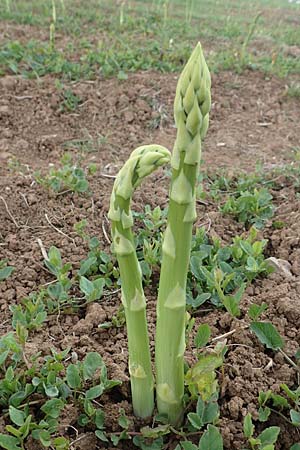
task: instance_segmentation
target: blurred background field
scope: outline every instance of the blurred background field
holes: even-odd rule
[[[1,26],[0,73],[10,73],[21,74],[27,77],[39,77],[48,73],[54,73],[65,79],[73,80],[115,76],[124,79],[129,72],[152,69],[164,72],[179,71],[197,40],[202,41],[211,71],[233,70],[239,73],[247,68],[282,77],[294,76],[300,73],[300,5],[286,0],[228,0],[171,0],[125,1],[91,0],[87,3],[79,0],[34,1],[22,0],[1,0],[0,13]]]

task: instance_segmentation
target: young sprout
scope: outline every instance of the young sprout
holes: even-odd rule
[[[130,208],[130,202],[135,188],[139,186],[144,178],[157,168],[170,160],[170,152],[160,145],[149,145],[140,147],[133,151],[129,159],[120,171],[115,181],[108,215],[112,223],[113,246],[118,260],[122,285],[122,301],[125,312],[127,328],[129,355],[129,370],[130,374],[133,406],[135,414],[140,417],[146,417],[151,416],[154,404],[154,387],[150,355],[146,316],[146,302],[142,286],[142,276],[136,253],[132,230],[133,220]]]
[[[186,294],[186,283],[190,254],[193,222],[196,218],[195,197],[195,186],[199,168],[201,152],[201,140],[205,137],[209,120],[209,112],[211,104],[210,89],[211,84],[210,75],[202,51],[200,43],[198,43],[184,69],[178,81],[174,106],[174,113],[177,130],[177,136],[171,161],[172,171],[168,217],[162,248],[162,261],[157,308],[156,349],[156,380],[157,402],[159,413],[166,414],[171,424],[176,425],[181,423],[183,412],[184,374],[185,328]]]
[[[162,247],[162,261],[157,308],[156,355],[156,384],[157,402],[159,413],[166,414],[170,423],[175,426],[181,424],[183,413],[184,373],[186,282],[190,254],[193,222],[196,218],[195,197],[195,188],[201,156],[201,141],[205,136],[208,126],[208,115],[210,108],[210,75],[202,51],[200,43],[198,43],[180,77],[177,88],[174,107],[177,136],[171,161],[172,171],[168,219]],[[127,326],[129,353],[129,365],[134,413],[142,418],[151,415],[153,408],[153,385],[146,317],[146,304],[141,281],[141,271],[137,258],[131,229],[133,224],[130,202],[134,190],[148,174],[169,160],[169,152],[163,147],[154,145],[140,147],[135,150],[119,173],[114,185],[109,212],[109,217],[112,222],[112,230],[114,250],[118,258],[122,287],[122,302],[124,306]]]

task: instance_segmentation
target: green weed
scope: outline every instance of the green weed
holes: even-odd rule
[[[257,277],[269,274],[272,270],[264,259],[263,252],[267,242],[266,240],[259,241],[256,239],[257,233],[253,227],[250,231],[249,236],[245,239],[241,237],[235,237],[232,244],[225,246],[221,246],[220,241],[214,238],[210,243],[203,228],[196,231],[192,244],[192,248],[190,264],[190,271],[188,275],[188,283],[187,304],[193,308],[197,308],[208,300],[213,304],[219,307],[223,305],[232,315],[237,316],[240,314],[238,306],[247,284]]]
[[[8,266],[6,260],[0,260],[0,282],[5,280],[13,273],[14,269],[12,266]]]
[[[265,187],[261,189],[255,189],[252,191],[241,191],[234,195],[230,196],[224,205],[220,209],[223,213],[230,214],[237,218],[238,221],[243,223],[247,226],[254,225],[257,229],[261,229],[269,219],[273,218],[274,208],[271,202],[273,197]]]
[[[94,174],[96,170],[96,165],[89,165],[87,169],[83,169],[79,164],[74,162],[71,154],[65,153],[61,159],[62,168],[51,168],[49,172],[46,176],[42,176],[39,172],[35,172],[35,178],[37,182],[47,188],[59,193],[66,192],[74,192],[83,193],[87,192],[89,188],[89,184],[86,178],[86,173],[90,174]]]

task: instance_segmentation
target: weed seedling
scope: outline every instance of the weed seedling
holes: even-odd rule
[[[45,187],[59,193],[72,192],[84,193],[88,191],[89,185],[88,181],[86,178],[86,173],[93,174],[95,173],[96,168],[93,164],[85,170],[73,162],[72,157],[69,153],[65,153],[61,160],[62,167],[58,169],[54,168],[51,168],[49,174],[44,177],[43,178],[39,172],[35,174],[36,181]]]
[[[8,266],[6,260],[0,260],[0,282],[5,280],[13,273],[14,269],[12,266]]]

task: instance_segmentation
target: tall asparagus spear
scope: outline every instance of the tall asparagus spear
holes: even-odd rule
[[[177,136],[171,161],[172,172],[168,218],[162,249],[163,251],[157,309],[156,350],[156,381],[157,401],[159,413],[167,414],[170,423],[174,425],[180,424],[183,414],[184,373],[185,329],[186,282],[191,247],[192,225],[196,218],[195,199],[195,187],[201,156],[201,141],[205,136],[209,121],[209,113],[211,102],[210,91],[211,79],[202,51],[200,43],[197,44],[178,81],[174,106],[174,115],[177,128]]]
[[[146,317],[146,304],[142,286],[141,273],[140,267],[137,259],[132,232],[133,219],[130,209],[130,202],[135,188],[141,183],[144,178],[158,167],[169,161],[170,157],[169,151],[160,145],[149,145],[140,147],[133,151],[129,159],[120,171],[115,181],[110,204],[109,217],[112,222],[113,247],[118,260],[122,285],[122,302],[124,306],[127,328],[129,355],[129,369],[131,380],[132,400],[135,415],[144,418],[152,415],[154,403],[154,389],[149,346]]]

